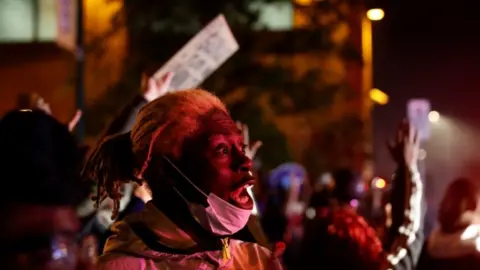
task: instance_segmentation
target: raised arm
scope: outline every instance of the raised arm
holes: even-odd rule
[[[414,269],[418,261],[423,243],[423,216],[422,205],[423,187],[417,167],[419,144],[417,133],[406,121],[400,125],[397,135],[397,139],[395,143],[390,146],[390,151],[398,167],[393,179],[393,188],[391,200],[392,206],[392,225],[386,239],[384,247],[386,248],[387,264],[383,269]]]
[[[173,75],[173,73],[166,73],[166,75],[159,79],[152,77],[143,76],[141,85],[142,93],[136,96],[127,106],[123,108],[121,112],[111,123],[107,128],[105,132],[104,136],[127,132],[131,130],[135,122],[136,117],[138,112],[144,105],[161,96],[165,95],[168,91]]]

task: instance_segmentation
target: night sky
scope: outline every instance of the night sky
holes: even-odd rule
[[[374,28],[375,87],[379,88],[390,95],[390,104],[374,108],[374,132],[375,156],[377,173],[386,177],[392,172],[393,164],[386,162],[388,158],[384,142],[394,131],[396,124],[405,114],[407,99],[417,97],[431,99],[432,108],[448,118],[448,124],[433,127],[431,140],[426,143],[427,157],[426,162],[430,199],[435,203],[442,195],[445,187],[454,177],[469,176],[480,182],[480,156],[479,152],[480,148],[480,76],[480,3],[473,1],[391,0],[385,8],[386,16],[384,20],[375,23]]]

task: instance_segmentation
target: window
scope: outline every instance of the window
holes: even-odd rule
[[[289,2],[275,2],[269,3],[257,2],[253,2],[250,8],[254,11],[259,11],[259,19],[255,27],[257,29],[263,29],[273,31],[278,31],[291,30],[293,26],[293,5]]]
[[[57,29],[55,0],[0,0],[0,43],[17,43],[40,42],[53,42],[56,36]]]

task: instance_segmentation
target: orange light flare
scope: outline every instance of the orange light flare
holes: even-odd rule
[[[387,185],[387,183],[385,179],[379,177],[375,177],[377,178],[374,178],[373,183],[372,183],[374,188],[380,189],[384,189]]]

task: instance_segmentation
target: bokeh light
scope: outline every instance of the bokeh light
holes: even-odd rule
[[[371,9],[367,11],[367,18],[372,21],[379,21],[383,19],[385,15],[384,11],[383,10],[379,8],[374,8],[376,9]]]
[[[428,116],[429,121],[432,123],[437,123],[440,119],[440,114],[436,111],[431,111]]]

